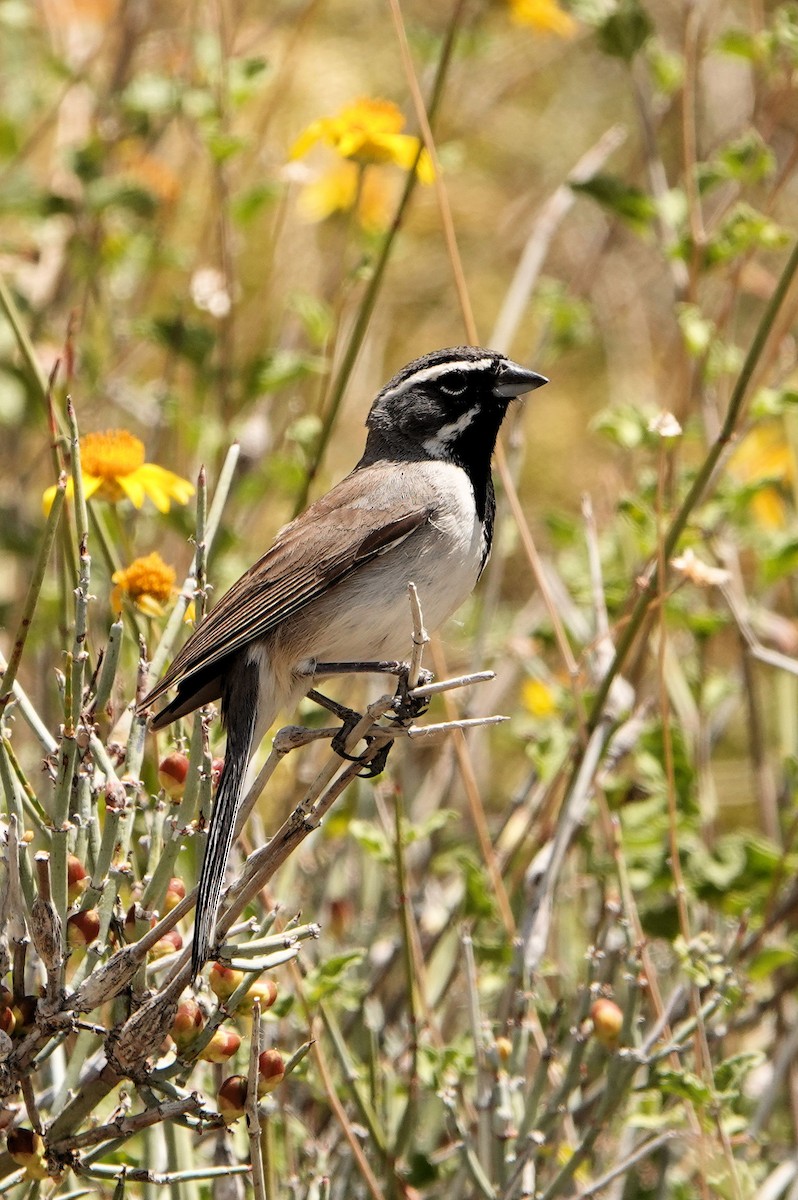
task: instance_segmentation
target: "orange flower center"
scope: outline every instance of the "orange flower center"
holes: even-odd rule
[[[87,474],[108,480],[131,474],[143,465],[145,457],[145,448],[141,440],[125,430],[108,430],[103,432],[92,432],[81,438],[81,461],[83,469]]]
[[[169,600],[176,581],[176,571],[165,563],[158,552],[153,552],[147,556],[135,559],[128,567],[114,573],[113,582],[133,600],[144,595],[150,596],[159,602],[164,603]]]

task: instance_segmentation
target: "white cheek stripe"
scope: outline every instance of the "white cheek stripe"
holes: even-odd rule
[[[387,399],[399,395],[418,384],[431,381],[451,372],[465,372],[475,370],[485,370],[494,365],[495,359],[491,356],[477,359],[451,360],[420,369],[404,379],[395,387],[381,393],[380,399]]]
[[[466,411],[454,421],[442,426],[434,437],[425,440],[422,444],[427,453],[434,457],[446,450],[457,437],[467,429],[474,419],[478,411],[478,405]]]

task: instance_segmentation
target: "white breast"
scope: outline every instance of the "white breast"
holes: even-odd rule
[[[407,588],[410,581],[417,586],[426,628],[433,633],[458,609],[474,588],[484,556],[484,530],[477,516],[473,489],[465,471],[457,465],[439,462],[414,462],[392,476],[393,496],[379,498],[382,506],[387,501],[408,512],[428,504],[432,510],[432,520],[372,560],[277,629],[267,641],[251,651],[261,666],[261,700],[265,719],[273,720],[275,707],[292,707],[311,684],[305,675],[310,662],[350,662],[409,658],[412,650],[412,620]]]

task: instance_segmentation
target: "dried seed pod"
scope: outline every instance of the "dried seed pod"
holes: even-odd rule
[[[145,1065],[148,1057],[160,1046],[173,1024],[177,1012],[179,991],[173,986],[147,1000],[128,1020],[119,1033],[108,1046],[109,1058],[124,1073],[135,1077]]]
[[[31,936],[35,947],[49,975],[55,975],[60,971],[63,960],[62,951],[62,928],[60,918],[51,899],[49,864],[49,853],[43,851],[36,854],[35,861],[37,872],[39,892],[32,906],[30,917]]]
[[[142,953],[137,943],[119,950],[103,965],[92,972],[74,994],[67,1000],[67,1007],[77,1012],[90,1012],[118,994],[130,983],[146,954]]]

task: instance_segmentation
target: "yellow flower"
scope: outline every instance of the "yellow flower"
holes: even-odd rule
[[[742,483],[757,488],[751,500],[751,507],[760,524],[766,528],[775,529],[783,527],[786,517],[786,506],[783,490],[792,486],[795,476],[795,465],[792,452],[779,423],[758,424],[740,443],[729,460],[729,470]]]
[[[111,579],[116,586],[111,591],[111,605],[115,612],[121,612],[123,598],[129,599],[137,608],[148,616],[163,616],[164,606],[171,598],[175,589],[176,571],[166,564],[158,552],[153,552],[147,556],[136,558],[129,566],[114,573]]]
[[[149,498],[161,513],[169,512],[171,500],[185,505],[196,490],[191,483],[157,464],[144,462],[145,448],[140,440],[125,430],[110,430],[103,432],[89,433],[80,439],[82,473],[84,492],[87,498],[94,496],[115,503],[127,497],[136,508],[142,508],[145,498]],[[45,491],[43,499],[46,513],[50,509],[56,489],[52,487]],[[67,484],[67,498],[75,492],[71,477]]]
[[[550,717],[556,710],[556,705],[554,695],[551,688],[540,680],[532,678],[525,681],[522,691],[524,705],[529,713],[533,716],[539,718]]]
[[[359,224],[366,230],[377,231],[386,228],[391,212],[390,193],[382,174],[370,169],[363,169],[353,162],[345,161],[336,165],[317,179],[303,187],[298,199],[298,206],[302,214],[307,220],[315,222],[322,221],[336,212],[346,212],[355,207]]]
[[[420,146],[419,138],[401,132],[405,123],[404,115],[393,102],[377,98],[361,97],[342,108],[336,115],[319,119],[311,123],[300,135],[292,147],[291,158],[301,157],[320,141],[328,145],[341,157],[363,164],[393,163],[407,170],[413,169]],[[434,178],[434,169],[428,153],[423,149],[417,167],[419,179],[424,183],[431,183]]]
[[[577,24],[573,17],[559,6],[555,0],[509,0],[512,18],[516,23],[529,26],[544,33],[552,33],[562,37],[570,37],[576,32]]]

